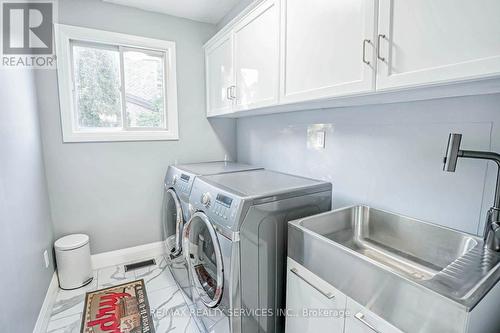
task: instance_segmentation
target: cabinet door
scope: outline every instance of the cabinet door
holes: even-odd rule
[[[286,299],[287,304],[286,333],[316,333],[320,332],[339,333],[343,333],[344,321],[344,313],[346,298],[344,295],[313,274],[303,269],[293,268],[289,268],[287,275],[287,294]]]
[[[349,298],[347,298],[346,309],[347,316],[345,322],[345,333],[404,333],[399,330],[371,312]]]
[[[368,92],[374,90],[375,69],[375,50],[374,46],[375,30],[375,0],[282,0],[282,55],[281,102],[291,102],[336,96],[355,93]]]
[[[234,81],[232,43],[232,34],[224,36],[214,44],[206,49],[205,54],[206,67],[207,97],[207,116],[211,116],[223,114],[231,112],[233,103],[230,95],[230,91]]]
[[[236,81],[236,103],[235,107],[237,110],[267,106],[272,105],[277,103],[279,87],[278,85],[279,77],[279,7],[277,1],[269,0],[260,5],[237,25],[234,30],[235,73]]]
[[[379,5],[379,46],[380,58],[378,62],[377,89],[383,89],[407,86],[415,86],[500,74],[500,1],[496,0],[380,0]]]

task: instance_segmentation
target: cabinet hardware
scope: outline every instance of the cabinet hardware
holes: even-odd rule
[[[230,98],[232,99],[236,99],[236,94],[235,92],[236,86],[234,85],[230,87]]]
[[[365,56],[366,54],[366,43],[371,44],[371,40],[367,39],[364,39],[363,41],[362,56],[362,60],[365,64],[370,65],[370,61],[367,61]]]
[[[363,324],[372,330],[377,333],[380,333],[380,331],[378,330],[372,325],[365,320],[365,316],[363,313],[359,312],[357,313],[356,313],[354,317],[358,320]]]
[[[322,290],[318,287],[313,284],[312,282],[300,275],[297,269],[295,268],[291,268],[290,271],[302,280],[319,292],[324,296],[329,299],[333,299],[335,297],[331,292],[327,292]]]
[[[227,87],[226,90],[226,97],[229,101],[230,100],[232,99],[230,93],[230,91],[231,87]]]
[[[382,61],[384,62],[386,59],[380,55],[381,43],[381,38],[386,39],[386,35],[384,34],[380,34],[378,35],[377,44],[377,58]]]

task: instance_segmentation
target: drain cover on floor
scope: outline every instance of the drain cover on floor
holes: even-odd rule
[[[142,268],[148,266],[154,265],[156,264],[155,259],[149,259],[151,260],[147,260],[135,263],[125,265],[125,272],[129,272],[128,271],[137,269]]]

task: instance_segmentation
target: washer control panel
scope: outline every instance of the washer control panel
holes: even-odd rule
[[[189,194],[190,180],[191,177],[190,176],[185,174],[181,174],[179,179],[177,180],[175,185],[177,185],[176,188],[177,188],[181,191],[186,194]]]
[[[166,190],[173,188],[181,201],[188,202],[190,193],[196,177],[195,175],[185,171],[177,168],[174,166],[168,166],[167,173],[164,180],[164,185]]]

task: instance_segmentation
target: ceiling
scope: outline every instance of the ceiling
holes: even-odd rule
[[[240,0],[156,0],[103,0],[103,1],[120,5],[128,6],[150,11],[158,12],[171,15],[185,18],[193,20],[215,24],[219,22]]]

